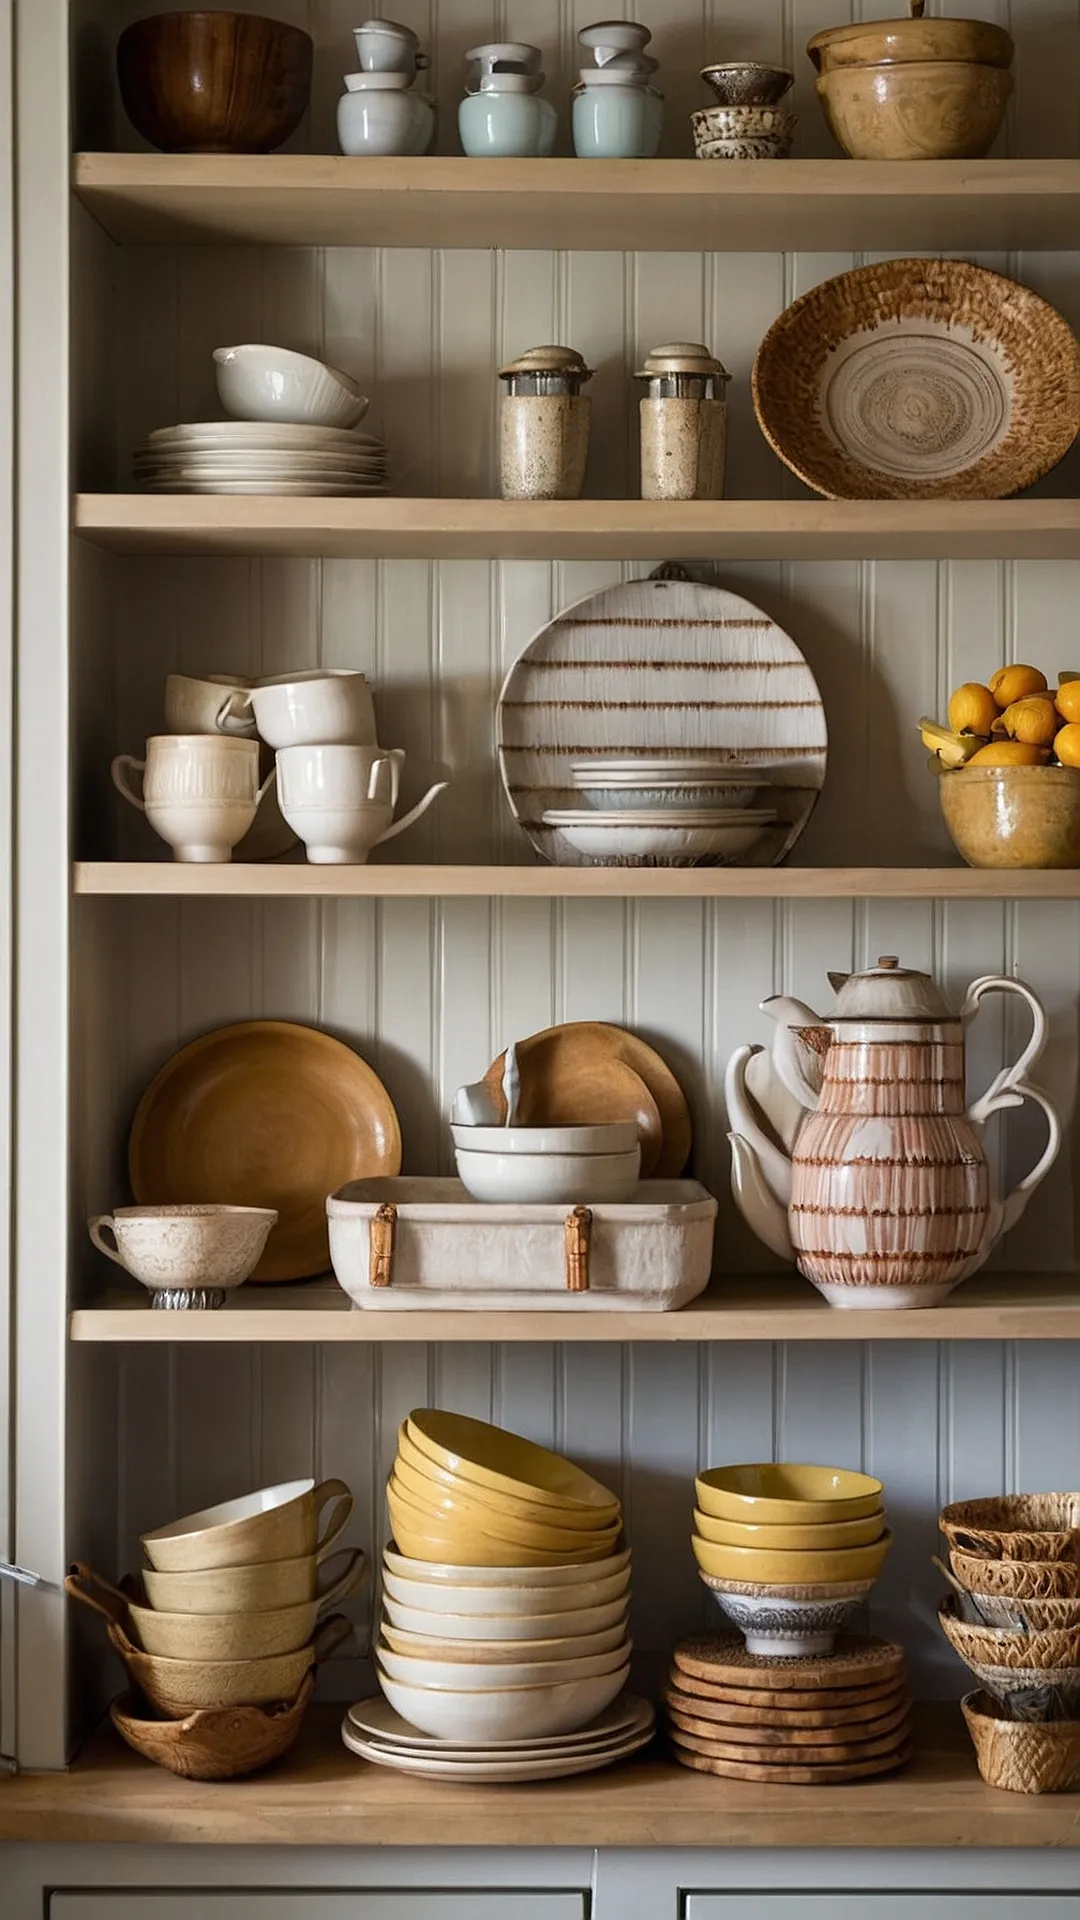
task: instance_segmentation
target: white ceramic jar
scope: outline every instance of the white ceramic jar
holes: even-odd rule
[[[587,158],[653,158],[658,151],[663,121],[663,98],[648,82],[647,74],[614,67],[581,69],[579,85],[574,89],[572,105],[572,126],[575,154]]]
[[[392,156],[419,156],[427,153],[434,139],[436,120],[435,104],[429,96],[410,90],[413,74],[376,72],[345,75],[346,89],[337,104],[337,130],[340,149],[345,155]]]
[[[679,342],[653,348],[635,378],[645,383],[646,392],[640,403],[641,498],[656,500],[717,500],[723,497],[726,453],[726,387],[730,377],[720,362],[702,344]]]
[[[553,151],[558,119],[554,107],[539,95],[545,76],[540,70],[541,51],[524,43],[493,43],[471,50],[465,58],[479,73],[477,84],[468,86],[458,111],[459,136],[464,153],[471,157],[545,157]]]
[[[500,475],[502,496],[507,499],[575,499],[581,494],[586,469],[591,403],[579,390],[593,376],[579,352],[559,345],[534,348],[499,370],[499,378],[506,383],[500,418]]]

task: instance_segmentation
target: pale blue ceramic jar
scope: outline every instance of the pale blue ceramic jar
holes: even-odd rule
[[[580,157],[606,159],[655,157],[659,146],[663,117],[663,97],[641,75],[610,69],[582,69],[580,86],[575,89],[572,110],[574,152]]]
[[[474,157],[530,157],[551,155],[555,140],[557,117],[554,107],[537,93],[508,88],[495,83],[521,79],[525,76],[494,74],[483,84],[480,91],[465,95],[458,108],[459,135],[464,154]]]

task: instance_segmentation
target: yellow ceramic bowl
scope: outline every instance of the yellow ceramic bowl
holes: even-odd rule
[[[398,1451],[394,1469],[404,1486],[411,1486],[430,1503],[437,1496],[456,1496],[496,1514],[543,1525],[553,1525],[586,1532],[619,1523],[621,1509],[617,1500],[605,1508],[585,1509],[570,1505],[542,1504],[538,1501],[500,1492],[441,1467],[416,1447],[409,1438],[404,1421],[398,1432]]]
[[[469,1481],[546,1506],[572,1506],[593,1512],[617,1506],[616,1495],[571,1462],[517,1435],[468,1417],[434,1409],[419,1409],[408,1415],[407,1432],[412,1443],[439,1466]]]
[[[803,1525],[763,1525],[715,1518],[695,1508],[694,1515],[695,1530],[702,1538],[717,1544],[771,1550],[805,1551],[842,1549],[867,1545],[877,1541],[885,1530],[885,1509],[879,1508],[876,1512],[864,1518],[838,1522]]]
[[[539,1549],[573,1552],[583,1545],[604,1541],[610,1550],[618,1539],[619,1524],[587,1533],[553,1524],[541,1524],[515,1519],[458,1496],[437,1493],[429,1497],[422,1485],[419,1490],[402,1476],[409,1471],[398,1461],[387,1490],[414,1510],[414,1518],[434,1521],[439,1529],[475,1530],[493,1538]]]
[[[693,1554],[702,1571],[717,1578],[768,1584],[796,1585],[837,1583],[873,1579],[879,1574],[891,1544],[892,1534],[886,1531],[877,1542],[862,1547],[817,1551],[784,1551],[722,1545],[692,1535]]]
[[[405,1537],[417,1535],[440,1550],[418,1553],[415,1557],[454,1564],[511,1566],[518,1565],[571,1564],[606,1558],[613,1552],[617,1535],[609,1532],[593,1536],[589,1547],[579,1544],[581,1536],[571,1536],[558,1529],[548,1530],[549,1538],[522,1542],[499,1535],[459,1515],[445,1516],[403,1498],[392,1479],[387,1488],[387,1502],[395,1536],[405,1555],[412,1555]]]
[[[863,1473],[821,1465],[782,1462],[727,1465],[708,1470],[695,1480],[698,1507],[710,1517],[771,1525],[808,1525],[869,1517],[882,1505],[883,1483]]]

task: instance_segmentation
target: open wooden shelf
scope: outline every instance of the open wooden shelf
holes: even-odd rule
[[[110,1730],[97,1735],[67,1774],[23,1774],[0,1787],[0,1842],[171,1845],[402,1847],[726,1848],[1026,1848],[1075,1846],[1080,1838],[1080,1793],[1031,1797],[985,1787],[956,1706],[920,1707],[915,1758],[906,1770],[892,1776],[822,1789],[731,1782],[690,1772],[666,1757],[661,1746],[616,1767],[569,1780],[519,1786],[455,1785],[398,1774],[357,1759],[340,1742],[341,1706],[312,1709],[296,1747],[281,1763],[250,1780],[207,1784],[178,1779],[129,1751]]]
[[[1011,1340],[1080,1338],[1080,1274],[978,1275],[966,1283],[941,1307],[908,1312],[840,1311],[830,1308],[808,1282],[795,1275],[764,1275],[718,1280],[699,1301],[673,1314],[624,1309],[610,1311],[356,1310],[331,1276],[296,1286],[247,1286],[237,1291],[223,1309],[209,1312],[155,1311],[143,1291],[109,1291],[100,1302],[73,1310],[69,1322],[72,1341],[105,1343],[422,1342],[684,1343],[740,1341]]]
[[[899,163],[806,160],[704,164],[695,160],[606,161],[565,159],[478,161],[466,158],[344,158],[336,155],[188,156],[142,153],[81,153],[74,159],[74,191],[117,241],[257,245],[697,251],[913,251],[1073,248],[1080,219],[1080,161],[1066,159]]]
[[[810,499],[673,503],[630,499],[539,502],[469,499],[153,495],[79,494],[73,505],[74,532],[100,548],[126,555],[221,554],[404,559],[661,559],[788,560],[1080,558],[1080,500],[1047,498],[994,501],[827,501]]]
[[[976,870],[961,866],[941,868],[740,868],[640,869],[609,867],[404,865],[314,866],[303,864],[265,865],[190,865],[164,860],[141,862],[78,862],[74,868],[74,892],[81,896],[263,898],[477,898],[622,899],[946,899],[1073,901],[1080,899],[1080,870]]]

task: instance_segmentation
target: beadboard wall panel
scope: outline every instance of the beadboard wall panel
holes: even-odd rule
[[[861,1464],[886,1478],[896,1545],[872,1602],[873,1625],[906,1640],[920,1691],[955,1695],[964,1677],[935,1632],[934,1513],[945,1498],[1014,1487],[1075,1485],[1080,1465],[1080,1390],[1071,1347],[873,1343],[667,1347],[135,1348],[110,1354],[81,1393],[80,1434],[104,1399],[111,1423],[74,1493],[70,1543],[133,1566],[141,1529],[247,1486],[306,1473],[344,1475],[357,1492],[348,1541],[376,1551],[385,1534],[382,1489],[403,1412],[428,1401],[498,1420],[571,1453],[621,1490],[635,1552],[634,1635],[649,1650],[709,1617],[687,1543],[695,1468],[710,1462],[781,1455]],[[383,1075],[401,1115],[407,1170],[450,1171],[446,1112],[455,1086],[482,1071],[507,1040],[560,1019],[607,1018],[641,1029],[679,1072],[695,1114],[695,1171],[720,1197],[717,1268],[769,1277],[777,1262],[747,1231],[729,1198],[722,1077],[733,1048],[771,1033],[757,1002],[773,991],[828,1005],[825,973],[893,952],[934,971],[957,1001],[972,975],[1001,969],[1025,976],[1045,998],[1053,1029],[1040,1077],[1071,1120],[1079,1066],[1080,912],[1076,907],[886,902],[183,901],[74,901],[74,1157],[71,1234],[76,1292],[101,1277],[81,1222],[123,1197],[125,1132],[141,1089],[171,1050],[210,1026],[261,1015],[317,1022],[355,1046]],[[152,427],[215,414],[211,348],[260,337],[323,354],[371,383],[371,423],[389,439],[394,487],[409,495],[495,491],[498,363],[544,338],[570,341],[595,365],[589,495],[632,493],[637,485],[634,369],[657,339],[703,336],[732,370],[729,493],[776,498],[802,491],[757,433],[748,376],[763,331],[798,292],[859,262],[849,254],[779,256],[113,248],[76,212],[74,317],[84,369],[76,384],[74,454],[81,485],[128,485],[131,449]],[[374,680],[382,739],[408,749],[407,798],[445,769],[451,790],[393,849],[394,859],[522,862],[529,852],[506,806],[492,756],[493,706],[503,674],[537,627],[568,602],[656,564],[426,562],[119,559],[78,554],[74,582],[78,854],[152,857],[163,849],[107,786],[107,759],[160,727],[163,678],[170,669],[268,673],[319,663],[361,667]],[[1076,668],[1080,563],[757,564],[702,570],[766,607],[806,651],[823,691],[832,737],[828,786],[795,858],[799,864],[935,863],[949,853],[914,720],[943,708],[951,685],[1014,658]],[[817,27],[895,11],[894,0],[643,0],[668,101],[665,152],[685,152],[704,58],[786,55],[797,66],[800,153],[830,152],[801,45]],[[982,0],[981,11],[1018,35],[1018,86],[1000,151],[1037,155],[1080,152],[1080,6],[1073,0]],[[463,49],[489,37],[524,36],[544,44],[550,96],[565,108],[577,30],[598,11],[584,0],[395,1],[433,51],[441,151],[452,151]],[[995,1266],[1080,1270],[1073,1128],[1060,1161]],[[279,0],[276,12],[309,27],[318,43],[312,113],[292,144],[333,149],[333,112],[355,19],[342,0]],[[1080,326],[1080,255],[986,257],[1040,290]],[[1023,1038],[1011,1013],[989,1007],[970,1033],[971,1091],[979,1092]],[[145,0],[79,10],[76,43],[86,73],[101,77],[116,27],[148,11]],[[1038,1120],[1018,1115],[990,1144],[1011,1184],[1039,1152]],[[79,104],[78,120],[139,144],[100,83]],[[361,1680],[355,1660],[334,1661],[322,1686],[344,1698]],[[1042,484],[1052,494],[1078,491],[1076,454]],[[351,1606],[366,1644],[371,1589]]]

